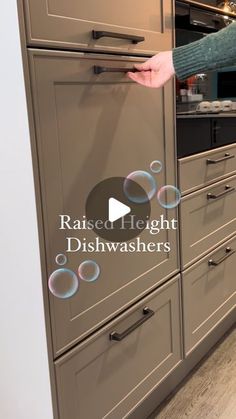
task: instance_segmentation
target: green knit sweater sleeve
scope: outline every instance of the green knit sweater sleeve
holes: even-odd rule
[[[232,65],[236,65],[236,22],[233,22],[225,28],[215,33],[210,34],[199,40],[186,45],[173,49],[173,62],[177,78],[183,80],[195,74]]]

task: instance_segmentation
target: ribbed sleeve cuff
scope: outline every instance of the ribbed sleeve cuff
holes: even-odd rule
[[[203,72],[206,65],[205,60],[205,54],[202,47],[201,41],[196,41],[189,44],[173,49],[173,62],[177,78],[180,80],[184,80],[191,76],[200,72]]]

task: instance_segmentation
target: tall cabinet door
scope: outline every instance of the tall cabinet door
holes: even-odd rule
[[[72,220],[82,219],[85,213],[86,198],[94,186],[99,182],[111,177],[125,177],[135,170],[150,170],[150,164],[155,160],[162,161],[163,168],[155,177],[158,187],[169,184],[176,185],[174,151],[173,87],[171,83],[163,89],[148,89],[131,82],[123,72],[94,74],[94,65],[115,68],[129,67],[134,64],[134,59],[58,52],[37,51],[31,50],[30,57],[41,187],[48,276],[58,268],[54,257],[67,251],[67,237],[79,237],[81,241],[92,242],[95,238],[94,232],[90,230],[82,231],[60,230],[60,215],[69,215]],[[151,251],[86,253],[82,248],[77,252],[68,252],[66,267],[76,273],[81,262],[93,259],[100,267],[100,276],[97,281],[91,282],[81,281],[79,291],[70,299],[60,299],[50,294],[50,304],[52,323],[54,350],[56,355],[83,338],[178,271],[177,230],[164,228],[152,233],[146,228],[138,238],[144,243],[162,243],[161,247]],[[166,209],[160,206],[155,195],[151,202],[151,219],[159,220],[161,215],[168,220],[177,219],[176,208]],[[163,243],[170,242],[170,252],[164,250]]]
[[[106,0],[88,0],[84,1],[72,0],[24,0],[24,5],[27,28],[27,37],[29,45],[55,46],[59,48],[98,50],[112,50],[118,52],[151,54],[161,50],[170,49],[172,42],[173,0],[149,0],[147,4],[143,1],[123,0],[116,1]]]

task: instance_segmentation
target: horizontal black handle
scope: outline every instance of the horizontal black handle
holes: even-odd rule
[[[102,31],[93,30],[92,33],[93,40],[94,39],[99,39],[103,37],[108,37],[112,38],[123,39],[131,41],[134,44],[145,41],[145,39],[143,36],[139,36],[127,34],[118,33],[114,32]]]
[[[156,313],[147,307],[146,306],[143,310],[143,313],[144,317],[143,317],[137,321],[123,332],[122,333],[114,332],[110,333],[110,340],[121,341],[127,336],[144,323],[151,317]]]
[[[108,73],[113,73],[122,72],[120,73],[134,72],[139,71],[133,67],[131,68],[120,67],[122,68],[116,67],[108,67],[98,66],[94,66],[94,72],[95,74]]]
[[[229,193],[233,192],[236,189],[233,187],[228,186],[230,185],[226,185],[224,191],[223,191],[218,194],[208,193],[207,195],[207,199],[216,199],[224,196]]]
[[[230,159],[235,158],[235,155],[230,155],[229,153],[225,153],[225,156],[221,158],[217,159],[207,159],[207,164],[216,164]]]
[[[209,260],[208,263],[209,266],[217,266],[227,259],[229,257],[235,253],[235,250],[234,250],[229,247],[228,246],[225,250],[225,255],[219,259],[215,261],[212,259]]]

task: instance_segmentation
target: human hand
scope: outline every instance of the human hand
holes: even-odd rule
[[[135,64],[134,67],[139,71],[135,72],[128,72],[127,75],[129,78],[138,83],[147,87],[156,88],[162,87],[163,85],[175,75],[175,68],[174,70],[172,51],[164,51],[166,52],[161,52],[147,60],[147,61],[141,64]]]

